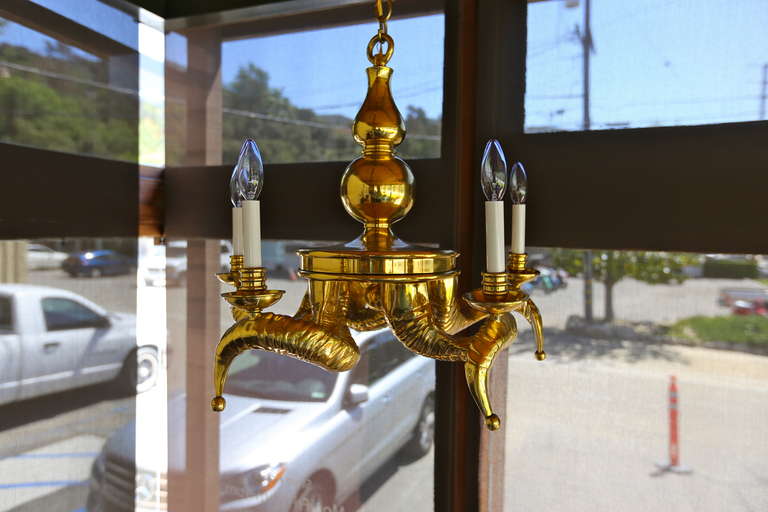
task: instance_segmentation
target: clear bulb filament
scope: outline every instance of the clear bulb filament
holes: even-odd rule
[[[499,141],[495,139],[492,139],[486,144],[481,164],[481,183],[483,191],[487,201],[502,201],[507,184],[507,166],[505,157]]]

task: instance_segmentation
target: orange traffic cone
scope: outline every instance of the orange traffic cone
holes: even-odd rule
[[[660,473],[671,472],[681,474],[688,474],[692,472],[692,469],[680,465],[680,455],[678,431],[678,391],[676,378],[674,375],[670,377],[669,392],[669,444],[668,453],[669,459],[668,463],[658,463],[655,465],[659,468]]]

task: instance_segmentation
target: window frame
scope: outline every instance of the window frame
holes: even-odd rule
[[[419,181],[419,201],[397,232],[406,238],[434,243],[461,251],[462,288],[478,285],[483,243],[482,215],[477,163],[486,139],[500,138],[510,158],[524,161],[529,170],[532,190],[528,232],[529,245],[577,248],[634,249],[700,252],[768,253],[761,192],[768,189],[767,121],[607,131],[525,134],[524,119],[527,1],[519,0],[454,0],[421,2],[401,0],[396,5],[397,16],[435,13],[435,9],[445,12],[444,92],[441,158],[409,161]],[[163,236],[196,239],[218,239],[230,237],[229,210],[224,194],[210,194],[210,190],[224,190],[231,165],[216,165],[216,144],[207,144],[205,132],[195,134],[207,154],[197,155],[184,166],[160,168],[0,143],[0,156],[10,169],[36,168],[41,172],[15,172],[6,177],[0,195],[6,213],[0,224],[0,238],[109,237]],[[438,361],[436,401],[435,510],[448,511],[500,510],[503,493],[503,439],[483,431],[458,365]],[[357,236],[358,227],[337,203],[338,176],[347,162],[268,164],[270,194],[263,198],[265,237],[306,239],[306,214],[296,205],[316,204],[312,225],[319,239],[342,240]],[[294,0],[218,13],[164,20],[166,29],[210,34],[211,40],[295,31],[371,20],[371,9],[368,0]],[[189,304],[204,313],[212,307],[202,299],[217,295],[208,281],[218,265],[218,241],[190,243],[190,263],[203,262],[187,277],[202,290]],[[43,28],[56,38],[77,39],[77,45],[100,46],[91,30],[67,19]],[[653,162],[649,178],[664,185],[662,195],[650,202],[637,174],[646,170],[639,162]],[[35,11],[34,17],[15,7],[13,19],[34,28],[33,21],[52,14],[21,0],[12,2]],[[506,373],[504,359],[500,357],[493,376],[496,402],[505,403]],[[433,213],[424,197],[448,197],[448,212]],[[208,323],[188,327],[206,340],[215,330],[212,311]],[[34,216],[30,216],[29,190],[36,191]],[[299,174],[304,187],[298,193],[291,188]],[[293,197],[290,205],[279,202],[278,197]],[[47,29],[63,26],[63,33],[53,34]],[[719,179],[723,169],[728,169],[728,182]]]

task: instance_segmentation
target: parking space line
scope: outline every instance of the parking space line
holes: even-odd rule
[[[80,481],[58,481],[36,482],[26,482],[6,484],[0,484],[0,489],[26,488],[33,487],[66,487],[86,485],[88,484],[88,480],[82,480]]]
[[[71,453],[40,453],[36,454],[30,453],[21,454],[5,457],[0,457],[0,460],[15,458],[40,459],[41,458],[94,458],[99,455],[99,452],[75,452]]]

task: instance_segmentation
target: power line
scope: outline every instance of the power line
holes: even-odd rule
[[[341,130],[349,130],[350,126],[337,124],[319,122],[288,118],[261,113],[236,109],[222,108],[222,112],[227,114],[236,115],[243,117],[300,126],[305,126],[315,128]],[[439,135],[414,134],[410,133],[406,136],[410,138],[420,140],[431,140],[438,141],[442,139]]]
[[[74,77],[67,75],[4,61],[0,61],[0,67],[5,67],[21,71],[28,72],[51,78],[63,80],[117,92],[134,96],[138,96],[138,91],[134,89],[124,88],[90,80]],[[225,113],[250,118],[273,122],[318,128],[329,129],[349,129],[349,125],[341,125],[304,120],[287,118],[263,113],[227,108],[222,108],[222,112]],[[433,140],[438,141],[442,139],[439,135],[415,134],[408,134],[409,138],[421,140]]]
[[[135,96],[139,94],[138,90],[134,89],[120,87],[104,83],[54,72],[4,61],[0,61],[0,66],[40,75],[45,77],[63,80],[113,91]]]

